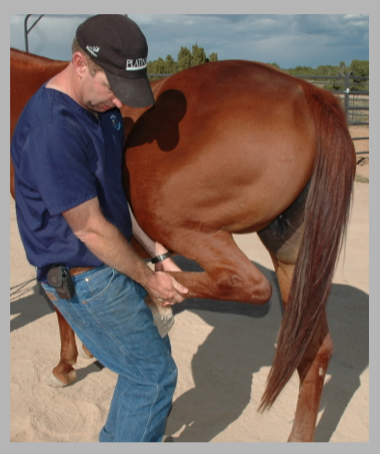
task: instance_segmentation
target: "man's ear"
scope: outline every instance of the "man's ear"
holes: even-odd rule
[[[84,74],[88,65],[86,56],[81,53],[80,51],[74,53],[72,57],[72,61],[75,71],[79,77],[83,77]]]

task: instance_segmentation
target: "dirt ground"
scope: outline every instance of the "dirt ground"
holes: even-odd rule
[[[285,442],[290,432],[296,404],[298,380],[295,374],[270,411],[260,414],[257,410],[273,356],[275,339],[281,319],[281,306],[272,265],[266,251],[255,234],[234,237],[239,246],[258,266],[272,282],[274,291],[270,302],[259,308],[237,303],[190,300],[175,307],[175,322],[170,334],[174,357],[179,369],[179,378],[172,411],[167,424],[167,433],[173,434],[178,442]],[[10,203],[10,332],[10,442],[96,442],[99,431],[105,420],[116,378],[114,372],[99,368],[94,360],[79,358],[77,364],[78,380],[70,386],[63,388],[52,388],[45,383],[59,358],[60,344],[56,317],[51,305],[41,293],[34,280],[34,269],[27,263],[19,236],[15,216],[14,203],[11,198]],[[335,349],[326,380],[318,419],[315,442],[369,442],[369,184],[357,181],[354,190],[354,202],[349,226],[346,246],[338,265],[328,305],[328,316]],[[357,174],[369,179],[369,154],[358,155]],[[357,150],[369,150],[368,141],[355,141]],[[191,263],[179,258],[180,266],[191,267]]]
[[[361,140],[354,140],[355,149],[357,153],[357,175],[361,176],[365,178],[369,179],[369,140],[359,139]],[[365,137],[369,137],[369,126],[351,126],[349,127],[352,138],[356,138]]]

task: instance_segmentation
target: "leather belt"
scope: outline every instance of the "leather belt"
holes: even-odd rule
[[[91,270],[95,268],[93,267],[73,267],[75,268],[71,268],[68,270],[70,275],[73,276],[75,276]]]

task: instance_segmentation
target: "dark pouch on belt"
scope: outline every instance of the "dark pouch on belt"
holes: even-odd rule
[[[72,299],[75,294],[75,288],[71,276],[68,271],[63,265],[58,265],[51,268],[50,269],[47,274],[47,278],[49,285],[55,288],[57,294],[59,298],[68,300]]]

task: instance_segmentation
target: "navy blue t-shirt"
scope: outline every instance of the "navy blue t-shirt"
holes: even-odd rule
[[[101,210],[106,219],[117,227],[129,241],[131,236],[131,222],[128,206],[122,184],[122,160],[124,133],[122,117],[118,109],[113,109],[96,117],[64,93],[42,86],[28,103],[20,117],[13,136],[11,146],[11,155],[15,171],[15,195],[18,226],[28,261],[37,268],[37,280],[45,280],[48,267],[54,264],[62,264],[68,267],[95,267],[103,264],[74,234],[61,213],[95,197],[99,199]]]

